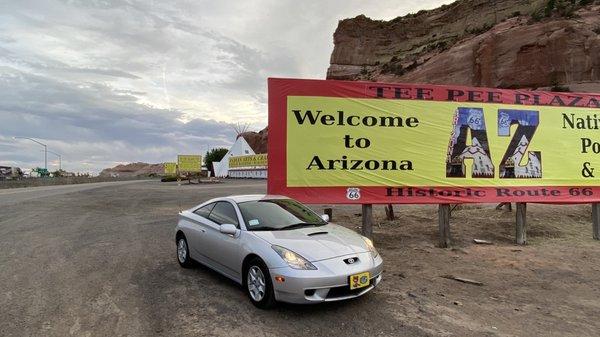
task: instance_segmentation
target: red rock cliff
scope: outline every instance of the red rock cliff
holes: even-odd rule
[[[600,92],[600,1],[580,1],[574,3],[559,0],[551,1],[502,0],[495,1],[464,0],[429,11],[425,11],[388,21],[376,21],[363,16],[340,21],[334,36],[334,47],[327,79],[366,80],[389,82],[407,82],[468,85],[510,88],[553,88],[557,90],[588,91]]]

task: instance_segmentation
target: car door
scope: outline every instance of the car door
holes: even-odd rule
[[[191,215],[188,217],[189,221],[188,225],[191,230],[186,235],[188,238],[191,256],[201,262],[206,262],[207,257],[206,240],[207,240],[206,233],[212,222],[209,218],[210,213],[216,204],[217,203],[210,203],[199,208],[193,211]]]
[[[207,228],[206,235],[206,250],[209,258],[213,261],[219,264],[219,270],[225,274],[239,281],[241,274],[240,267],[241,263],[240,250],[240,232],[235,235],[224,234],[220,232],[220,225],[225,224],[234,224],[239,230],[240,226],[238,215],[233,204],[226,201],[219,201],[212,210],[208,218],[218,226]]]

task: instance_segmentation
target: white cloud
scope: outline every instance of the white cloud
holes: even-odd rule
[[[73,1],[7,1],[0,4],[0,162],[27,167],[40,166],[39,154],[21,142],[15,143],[9,136],[18,135],[44,139],[54,151],[64,154],[63,166],[70,170],[98,171],[117,162],[141,161],[154,162],[173,160],[178,152],[204,152],[207,147],[229,145],[233,140],[233,131],[229,123],[248,122],[257,130],[267,125],[266,77],[324,78],[332,49],[332,38],[338,20],[362,14],[378,19],[389,19],[422,9],[432,8],[451,1],[391,1],[366,2],[357,0],[341,1],[290,1],[268,0],[244,1]]]

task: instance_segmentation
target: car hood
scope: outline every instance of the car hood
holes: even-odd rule
[[[295,252],[312,262],[350,254],[368,252],[368,247],[360,235],[353,231],[344,227],[333,224],[328,224],[324,226],[300,228],[299,229],[275,231],[254,231],[252,233],[268,242],[268,243],[286,248]]]

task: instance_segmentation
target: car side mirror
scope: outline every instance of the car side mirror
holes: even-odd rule
[[[224,234],[231,235],[236,235],[238,230],[235,225],[231,224],[222,224],[220,227],[220,232]]]
[[[326,221],[324,222],[329,222],[330,219],[328,214],[322,214],[321,216],[322,220]]]

